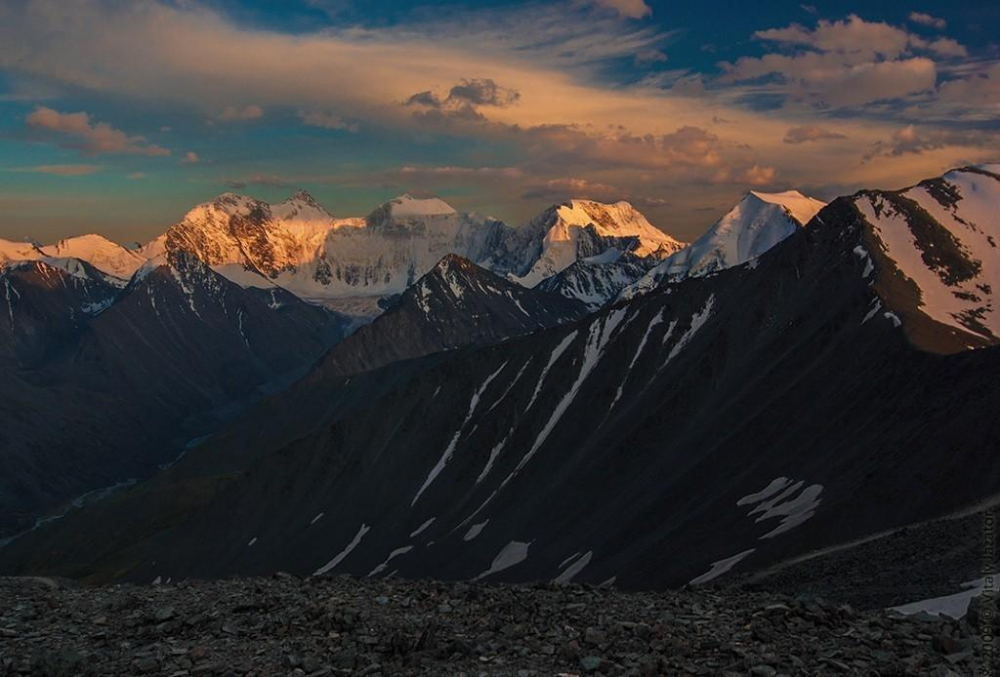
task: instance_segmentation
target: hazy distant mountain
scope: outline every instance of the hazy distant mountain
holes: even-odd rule
[[[622,293],[622,298],[628,298],[650,290],[665,281],[676,281],[687,277],[705,275],[754,260],[807,223],[826,205],[822,201],[807,197],[795,190],[772,194],[752,191],[743,197],[737,205],[717,222],[700,238],[689,246],[671,255]]]
[[[41,250],[46,256],[59,259],[70,258],[85,261],[99,270],[114,277],[127,280],[137,270],[142,266],[146,259],[139,254],[109,240],[99,235],[90,234],[64,239],[51,246],[42,247]]]

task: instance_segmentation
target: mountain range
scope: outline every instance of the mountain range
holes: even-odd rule
[[[593,583],[635,588],[705,585],[721,577],[948,513],[998,493],[1000,469],[993,452],[1000,433],[991,413],[999,403],[1000,329],[991,292],[1000,284],[1000,165],[962,168],[900,191],[867,190],[824,204],[795,192],[749,194],[688,247],[651,226],[632,206],[577,200],[554,206],[521,228],[453,210],[440,199],[396,198],[363,219],[334,219],[301,192],[277,206],[229,194],[195,208],[163,236],[126,255],[96,243],[0,246],[10,331],[0,337],[6,387],[0,402],[38,397],[35,409],[0,409],[6,435],[3,498],[10,532],[27,525],[24,519],[81,491],[135,477],[148,479],[21,535],[0,549],[0,571],[140,581],[274,572]],[[359,297],[374,299],[380,316],[361,327],[329,309]],[[43,424],[52,407],[80,423]],[[68,465],[69,446],[96,439]]]

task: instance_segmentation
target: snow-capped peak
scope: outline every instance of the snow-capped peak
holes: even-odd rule
[[[280,203],[270,206],[270,213],[277,223],[294,234],[303,236],[318,235],[323,235],[334,226],[334,217],[320,205],[307,191],[300,190]]]
[[[314,206],[319,206],[314,197],[307,191],[303,189],[299,189],[280,204],[291,203],[296,202],[308,204]]]
[[[438,197],[424,199],[416,198],[407,193],[393,199],[386,203],[393,218],[405,218],[457,214],[456,210]]]
[[[1000,287],[1000,220],[997,207],[1000,202],[1000,164],[954,170],[901,191],[865,191],[850,198],[869,226],[870,237],[876,241],[869,249],[878,269],[895,268],[907,282],[907,294],[897,293],[887,285],[878,286],[886,306],[902,316],[905,325],[924,316],[962,332],[967,345],[993,345],[1000,341],[1000,316],[992,293]],[[915,341],[920,344],[921,339],[917,331]],[[940,346],[927,345],[936,351]]]
[[[27,242],[17,242],[0,239],[0,268],[4,267],[7,263],[12,262],[28,260],[36,260],[45,255],[33,243]]]
[[[143,264],[144,258],[138,254],[100,235],[94,234],[87,234],[61,240],[55,244],[43,247],[41,251],[47,256],[57,259],[73,258],[85,261],[104,273],[123,279],[129,278]]]
[[[797,191],[792,190],[779,193],[766,193],[754,191],[747,194],[700,238],[688,247],[679,251],[666,259],[633,285],[624,290],[619,298],[631,298],[654,288],[665,281],[701,276],[751,261],[764,253],[807,223],[825,206],[823,202],[806,196]]]
[[[775,193],[766,193],[752,190],[748,195],[770,204],[781,205],[790,213],[792,217],[802,225],[805,225],[827,204],[819,200],[804,195],[796,189]]]
[[[683,248],[684,244],[654,226],[628,202],[622,201],[612,204],[605,204],[590,200],[575,199],[546,210],[527,227],[532,230],[544,233],[541,256],[529,272],[517,281],[531,287],[542,280],[560,272],[580,259],[596,256],[611,248],[627,251],[641,258],[650,257],[661,259]]]

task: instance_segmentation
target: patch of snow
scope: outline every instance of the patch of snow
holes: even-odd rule
[[[573,578],[581,572],[590,562],[593,556],[593,552],[589,551],[579,558],[559,574],[553,581],[558,585],[565,585],[571,582]]]
[[[770,482],[764,489],[759,492],[745,496],[737,501],[737,506],[741,506],[753,503],[758,503],[767,499],[792,484],[792,480],[785,477],[778,477]]]
[[[243,263],[230,263],[212,266],[210,268],[230,281],[244,288],[273,289],[278,288],[276,284],[255,270],[248,269]]]
[[[493,411],[498,405],[504,401],[507,396],[519,381],[521,377],[532,362],[534,358],[529,358],[515,376],[514,378],[505,390],[495,402],[488,408],[486,413]]]
[[[816,510],[821,502],[820,495],[823,490],[823,485],[815,484],[806,487],[803,481],[794,482],[787,477],[778,477],[760,492],[743,497],[737,502],[738,506],[757,504],[747,516],[760,515],[756,518],[755,523],[774,518],[782,518],[778,526],[759,538],[761,540],[772,538],[800,525],[815,515]]]
[[[511,541],[500,552],[493,561],[489,569],[476,576],[473,580],[480,580],[486,577],[510,568],[526,560],[527,559],[530,543]]]
[[[472,540],[481,534],[481,533],[488,524],[490,519],[485,520],[485,521],[471,526],[467,533],[463,536],[463,540],[467,542]]]
[[[390,562],[397,557],[406,553],[412,550],[414,546],[408,545],[396,549],[391,552],[386,559],[386,560],[372,570],[368,575],[370,577],[377,575],[387,569]]]
[[[864,278],[868,278],[874,270],[874,265],[868,252],[862,245],[857,245],[853,251],[860,258],[865,261],[866,265],[863,275]]]
[[[577,330],[574,330],[563,339],[556,347],[551,354],[548,362],[540,374],[536,387],[528,404],[526,410],[530,409],[540,393],[547,375],[554,364],[562,355],[577,336]]]
[[[821,502],[819,496],[823,490],[823,485],[815,484],[806,488],[795,498],[771,507],[764,514],[757,518],[756,522],[781,516],[782,522],[774,529],[760,538],[762,539],[771,538],[787,531],[803,523],[815,515],[815,511]]]
[[[434,524],[434,520],[436,520],[436,517],[432,517],[422,524],[414,531],[410,533],[410,539],[423,533],[430,525]]]
[[[688,329],[677,341],[669,353],[661,369],[671,362],[687,345],[694,336],[711,316],[714,305],[714,295],[710,295],[703,309],[692,316],[690,325]],[[668,331],[668,335],[672,334],[673,324]]]
[[[605,316],[594,320],[591,324],[583,358],[577,378],[568,392],[558,404],[532,446],[509,477],[504,481],[504,485],[527,464],[544,443],[569,407],[583,383],[597,365],[601,358],[613,331],[625,316],[626,308],[617,308]]]
[[[315,571],[313,575],[317,576],[325,574],[332,570],[351,554],[352,551],[358,546],[365,535],[370,531],[371,527],[363,523],[354,538],[349,542],[345,548],[326,564]]]
[[[728,558],[714,562],[708,572],[691,580],[688,585],[701,585],[717,578],[730,571],[733,567],[756,551],[754,547]]]
[[[922,600],[894,607],[890,610],[905,615],[912,615],[923,613],[934,615],[943,615],[958,620],[962,618],[967,614],[969,605],[973,598],[982,594],[986,587],[986,577],[962,584],[965,590],[951,595]]]
[[[325,513],[324,512],[320,512],[310,521],[310,525],[314,524],[324,517]]]
[[[884,313],[884,318],[891,320],[896,328],[901,327],[902,323],[901,319],[894,312],[888,311]]]
[[[486,464],[476,480],[476,484],[480,483],[487,477],[510,436],[508,435],[492,449]]]
[[[254,545],[258,540],[258,539],[255,535],[247,544],[247,546],[250,547]]]
[[[648,341],[650,334],[655,327],[664,322],[665,309],[652,319],[641,339],[636,351],[632,359],[626,369],[622,377],[614,399],[609,407],[609,412],[615,405],[622,395],[625,383],[632,369],[642,353]]]
[[[565,568],[568,564],[578,558],[582,554],[579,552],[577,552],[571,555],[561,562],[558,568],[561,569]]]
[[[504,362],[493,374],[488,377],[476,392],[472,396],[468,413],[438,461],[429,473],[424,482],[411,502],[411,508],[431,483],[436,479],[450,460],[465,427],[474,414],[482,395],[490,384],[503,370],[508,362]]]
[[[876,298],[877,299],[873,299],[874,303],[873,307],[871,308],[863,319],[862,324],[866,323],[876,315],[882,308],[882,304],[880,300]]]

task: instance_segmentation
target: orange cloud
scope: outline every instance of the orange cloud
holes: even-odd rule
[[[77,141],[64,144],[68,147],[78,148],[88,155],[109,154],[127,154],[153,156],[171,155],[169,150],[155,145],[147,144],[144,136],[131,136],[104,123],[92,123],[88,114],[83,112],[65,114],[44,106],[38,106],[26,118],[27,125],[34,129],[57,134],[77,139]]]

